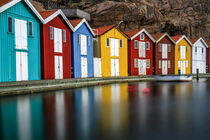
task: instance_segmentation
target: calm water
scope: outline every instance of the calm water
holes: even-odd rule
[[[90,140],[95,139],[153,139],[158,140],[185,139],[194,139],[205,140],[210,139],[210,80],[197,82],[183,83],[162,83],[144,82],[129,84],[116,84],[97,87],[82,88],[71,90],[59,91],[42,94],[17,96],[0,98],[0,140],[45,140],[86,139]],[[150,88],[150,93],[142,93],[145,88]]]

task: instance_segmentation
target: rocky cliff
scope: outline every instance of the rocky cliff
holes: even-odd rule
[[[210,0],[115,0],[111,1],[103,0],[82,0],[78,3],[77,0],[67,0],[71,8],[78,8],[90,13],[92,20],[90,23],[92,27],[96,27],[113,24],[118,24],[121,20],[125,21],[120,25],[120,28],[126,31],[128,30],[140,28],[144,27],[151,33],[168,32],[170,35],[185,34],[190,38],[198,37],[202,36],[206,39],[210,40]]]

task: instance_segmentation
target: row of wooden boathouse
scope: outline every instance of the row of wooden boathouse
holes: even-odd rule
[[[198,68],[200,73],[209,72],[209,41],[205,42],[202,38],[196,39],[189,39],[184,35],[170,36],[166,33],[154,34],[149,34],[144,28],[126,32],[121,31],[117,26],[113,25],[92,29],[85,19],[68,20],[61,10],[54,10],[38,12],[28,0],[0,0],[0,24],[1,28],[0,33],[0,82],[30,80],[53,79],[81,78],[90,77],[101,77],[137,75],[149,75],[185,74],[195,73]]]

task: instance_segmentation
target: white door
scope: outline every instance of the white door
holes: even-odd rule
[[[101,77],[101,58],[94,58],[94,77]]]
[[[84,78],[88,77],[88,73],[87,62],[87,58],[81,57],[81,77]]]
[[[186,66],[185,61],[180,61],[181,65],[181,74],[186,74]]]
[[[139,71],[139,75],[146,75],[146,60],[139,59],[138,62]]]
[[[145,42],[139,42],[139,57],[146,57],[146,51],[145,46]]]
[[[27,46],[27,22],[23,20],[15,19],[15,48],[18,49],[28,49]],[[19,81],[24,80],[28,80],[28,53],[26,52],[18,52],[17,50],[16,55],[16,80]]]
[[[167,44],[162,44],[162,58],[167,58],[168,56],[168,51]]]
[[[55,56],[55,79],[63,79],[63,57],[61,56]]]
[[[119,76],[119,59],[111,59],[111,76]]]
[[[27,49],[27,22],[23,20],[15,19],[15,48],[18,49]]]
[[[167,60],[163,60],[162,63],[162,75],[167,75],[168,73],[168,69],[167,66],[168,68],[167,63],[168,61]]]
[[[87,36],[83,35],[81,35],[81,55],[87,55]]]
[[[62,29],[54,28],[54,52],[58,52],[62,53]]]
[[[185,59],[186,57],[186,46],[180,46],[180,55],[181,59]]]
[[[28,53],[26,52],[16,52],[16,79],[17,81],[28,80]]]
[[[111,56],[119,56],[119,44],[118,39],[115,39],[111,38]]]

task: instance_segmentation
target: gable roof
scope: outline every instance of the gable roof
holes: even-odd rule
[[[84,17],[83,19],[69,20],[69,22],[73,24],[74,28],[74,30],[75,32],[78,28],[79,30],[79,28],[83,23],[87,25],[88,29],[89,29],[93,36],[95,36],[95,34],[92,29]]]
[[[156,40],[156,44],[157,43],[165,37],[165,36],[168,37],[171,42],[175,44],[174,40],[166,33],[159,33],[157,34],[152,34],[152,37]]]
[[[206,47],[207,49],[209,47],[207,43],[207,41],[206,43],[202,37],[201,37],[199,38],[190,39],[190,41],[191,41],[193,45],[199,41],[203,42],[203,43]]]
[[[0,5],[1,6],[0,9],[0,13],[4,12],[4,11],[13,6],[22,1],[24,1],[32,11],[38,18],[42,23],[44,23],[44,19],[42,17],[39,13],[30,2],[29,0],[1,0]]]
[[[61,16],[73,32],[74,30],[74,28],[73,27],[68,20],[62,11],[60,9],[58,10],[52,10],[44,11],[40,12],[40,14],[44,19],[44,23],[42,24],[46,24],[59,15],[61,15]]]
[[[116,26],[114,25],[111,25],[107,26],[96,28],[94,30],[95,35],[98,36],[102,35],[110,30]]]
[[[170,37],[175,41],[175,44],[177,44],[183,39],[185,39],[192,47],[192,44],[188,38],[184,35],[176,35],[178,36],[174,36]]]
[[[73,27],[75,28],[82,20],[83,19],[77,19],[73,20],[69,20]]]
[[[132,40],[142,33],[143,31],[154,43],[155,41],[155,39],[146,31],[147,30],[143,28],[143,29],[132,30],[130,31],[125,32],[125,35],[126,33],[128,37],[129,36],[131,40]]]
[[[12,1],[13,0],[1,0],[0,3],[0,7]]]

